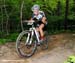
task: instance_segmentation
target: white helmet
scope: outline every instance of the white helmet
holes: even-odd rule
[[[32,6],[34,7],[31,8],[32,11],[36,10],[40,10],[40,6],[36,4]]]

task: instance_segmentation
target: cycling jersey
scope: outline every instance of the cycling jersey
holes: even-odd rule
[[[43,11],[39,11],[39,14],[37,16],[34,14],[32,15],[32,19],[36,18],[38,21],[42,21],[42,18],[46,16],[45,15]]]
[[[45,15],[43,11],[39,11],[39,14],[37,16],[34,14],[32,15],[32,19],[37,19],[38,20],[37,25],[38,26],[42,24],[44,24],[46,27],[47,23],[48,22],[44,23],[42,22],[42,18],[46,16]]]

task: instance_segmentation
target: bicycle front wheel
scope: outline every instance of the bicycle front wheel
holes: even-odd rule
[[[16,41],[16,48],[19,55],[23,57],[29,57],[33,55],[36,49],[37,45],[36,46],[36,41],[33,40],[31,45],[27,45],[26,42],[27,38],[29,33],[32,33],[29,31],[24,31],[20,33]],[[30,41],[30,36],[29,39]]]

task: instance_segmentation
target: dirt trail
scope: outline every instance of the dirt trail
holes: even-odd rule
[[[38,49],[34,55],[35,56],[33,56],[29,58],[23,58],[19,57],[17,53],[16,54],[15,43],[7,43],[4,45],[0,45],[0,63],[64,63],[64,61],[69,57],[67,56],[74,55],[75,55],[75,34],[63,33],[64,34],[54,35],[50,36],[50,39],[49,46],[48,50],[41,50],[39,46]]]

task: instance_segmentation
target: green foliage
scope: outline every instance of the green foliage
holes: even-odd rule
[[[75,63],[75,56],[69,56],[66,62],[63,63]]]
[[[68,16],[68,19],[73,20],[75,20],[75,15],[73,14],[72,14]]]
[[[3,44],[5,44],[7,40],[5,39],[0,39],[0,45]]]
[[[7,42],[15,42],[17,37],[19,34],[20,33],[13,33],[9,35],[4,38],[0,38],[0,44],[5,44]]]
[[[41,9],[52,14],[55,13],[56,10],[57,10],[57,3],[58,3],[58,1],[60,1],[60,5],[62,6],[60,8],[61,9],[61,15],[64,15],[64,12],[65,12],[65,3],[67,3],[65,2],[66,0],[36,0],[33,2],[32,0],[24,0],[24,7],[23,7],[23,18],[27,18],[30,17],[31,14],[31,8],[34,4],[39,4],[41,7]],[[20,8],[23,0],[16,0],[14,1],[14,0],[6,0],[6,3],[4,4],[9,5],[7,7],[8,14],[10,17],[12,17],[12,19],[10,18],[12,20],[13,18],[16,20],[16,19],[19,19],[20,18]],[[73,14],[74,11],[73,10],[74,10],[74,5],[75,5],[73,0],[70,0],[69,6],[71,6],[69,8],[70,11],[69,12],[70,14]],[[3,4],[3,2],[2,3]],[[13,17],[13,16],[15,16]],[[15,18],[14,18],[15,17]],[[18,21],[19,21],[19,20]]]
[[[8,39],[8,42],[15,41],[16,41],[17,37],[19,34],[20,33],[13,33],[9,35],[5,38]]]
[[[47,17],[48,25],[47,29],[48,27],[48,32],[51,33],[57,33],[65,31],[64,30],[64,17],[65,19],[64,15],[65,17],[65,12],[66,0],[11,0],[5,0],[5,2],[7,13],[9,17],[8,22],[8,26],[9,34],[10,35],[6,36],[6,25],[7,19],[6,14],[4,8],[5,7],[2,7],[4,4],[4,0],[1,1],[1,0],[0,1],[0,36],[2,36],[2,39],[0,39],[0,43],[3,43],[11,41],[15,41],[19,31],[20,33],[21,31],[20,32],[21,28],[20,21],[20,17],[21,5],[23,1],[24,1],[22,15],[23,13],[23,15],[22,19],[25,20],[30,19],[32,14],[31,7],[35,4],[37,4],[41,6],[41,11],[42,9],[45,13]],[[70,1],[69,4],[69,9],[68,22],[68,26],[71,26],[75,24],[75,1],[73,0],[68,0]],[[59,4],[60,10],[60,14],[58,17],[57,13],[58,7],[57,8],[58,4],[59,1],[60,1],[60,6]],[[74,31],[72,29],[74,29],[73,26],[72,28],[71,31]],[[2,23],[3,25],[3,32],[2,29]],[[23,27],[26,28],[27,28],[27,26]],[[2,12],[1,9],[1,7],[2,8]],[[3,18],[3,23],[2,21]],[[70,29],[69,27],[68,29]],[[18,33],[15,33],[16,32]]]

